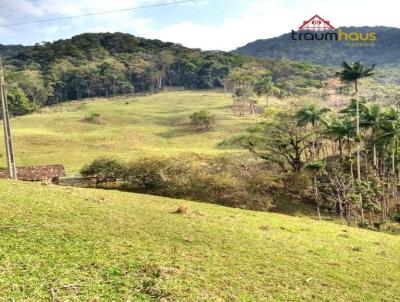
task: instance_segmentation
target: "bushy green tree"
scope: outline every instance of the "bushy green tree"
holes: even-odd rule
[[[100,158],[95,160],[89,164],[84,166],[80,171],[82,176],[91,178],[95,178],[97,184],[103,184],[107,182],[114,182],[123,175],[123,164],[116,159],[104,158]]]
[[[266,97],[267,105],[268,107],[269,103],[269,97],[274,94],[277,93],[278,88],[277,88],[272,80],[272,77],[268,76],[264,76],[260,78],[255,82],[254,89],[258,97],[264,96]]]
[[[7,97],[8,105],[10,113],[14,116],[18,116],[27,114],[32,112],[37,108],[34,103],[29,100],[21,88],[15,88],[15,87],[7,91]]]
[[[26,69],[28,70],[23,70],[16,73],[14,79],[17,84],[24,92],[30,101],[31,101],[38,106],[42,106],[46,104],[47,100],[52,93],[51,87],[46,87],[45,80],[42,73],[38,70],[34,70]]]
[[[309,161],[304,155],[312,150],[313,133],[305,128],[299,126],[294,115],[289,113],[279,113],[270,121],[263,122],[248,129],[248,134],[241,138],[241,145],[255,155],[265,160],[277,164],[284,171],[301,171],[305,164]]]
[[[205,110],[201,110],[197,112],[195,112],[190,116],[191,124],[201,129],[207,130],[211,130],[214,127],[215,123],[215,115],[210,112],[211,111]]]

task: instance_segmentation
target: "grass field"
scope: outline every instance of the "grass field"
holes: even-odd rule
[[[228,152],[217,148],[217,144],[224,139],[244,130],[249,124],[254,123],[254,119],[250,116],[242,117],[235,117],[231,109],[232,99],[220,92],[212,91],[190,92],[166,92],[149,96],[139,97],[118,97],[110,99],[99,99],[65,103],[42,110],[38,113],[12,119],[13,133],[15,140],[16,165],[53,164],[60,163],[65,165],[68,172],[77,172],[81,166],[100,156],[116,156],[123,159],[128,159],[141,154],[176,154],[186,152],[192,152],[213,155]],[[217,125],[215,131],[202,133],[194,130],[189,121],[189,117],[192,113],[205,108],[217,115]],[[101,124],[94,124],[82,122],[82,118],[89,113],[99,113]],[[4,156],[4,151],[0,150]]]
[[[0,301],[377,301],[397,301],[400,294],[400,237],[306,219],[268,213],[260,213],[179,200],[110,191],[57,187],[0,180]],[[174,214],[179,205],[188,206],[188,214]]]
[[[400,237],[305,218],[240,210],[213,205],[123,192],[85,189],[0,180],[0,301],[267,301],[398,301],[400,294]],[[121,97],[70,102],[43,109],[35,114],[11,119],[18,165],[52,164],[63,163],[69,172],[77,172],[83,165],[100,156],[113,156],[123,159],[130,159],[143,154],[159,154],[172,155],[190,152],[212,155],[246,151],[219,149],[218,144],[224,139],[241,132],[255,121],[251,116],[235,117],[231,110],[231,99],[220,92],[168,92],[142,97]],[[217,115],[217,128],[210,132],[197,132],[189,123],[190,114],[201,109],[208,109]],[[83,122],[83,117],[91,113],[100,113],[100,122],[96,124]],[[175,210],[180,206],[188,207],[188,213],[176,215]],[[291,205],[297,211],[302,208]]]

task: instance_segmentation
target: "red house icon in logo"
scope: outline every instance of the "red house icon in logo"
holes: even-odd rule
[[[322,19],[319,15],[315,15],[310,19],[306,21],[303,21],[303,23],[299,28],[299,30],[312,31],[318,31],[335,30],[335,28],[331,25],[329,21]]]

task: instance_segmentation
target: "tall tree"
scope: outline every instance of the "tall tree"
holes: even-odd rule
[[[18,83],[18,87],[22,89],[28,98],[36,105],[41,106],[45,105],[48,98],[52,92],[52,88],[46,87],[42,73],[38,70],[23,70],[16,73],[15,81]]]
[[[255,92],[259,97],[264,96],[266,96],[267,106],[269,106],[269,96],[273,94],[277,88],[275,86],[273,80],[272,82],[272,77],[268,76],[269,77],[262,77],[255,82],[254,88]]]
[[[290,170],[298,172],[302,169],[307,162],[307,158],[303,155],[309,151],[312,144],[312,133],[305,128],[298,126],[292,114],[287,114],[281,113],[276,116],[274,120],[264,122],[254,126],[248,130],[249,134],[241,138],[241,145],[260,158],[278,165],[282,170],[286,172]]]
[[[316,147],[316,136],[317,128],[321,123],[325,123],[324,118],[325,114],[331,110],[327,108],[318,108],[315,104],[310,104],[300,109],[295,115],[297,122],[298,126],[302,127],[310,125],[312,126],[313,140],[313,161],[316,161],[317,148]]]
[[[372,104],[363,107],[361,111],[361,117],[360,126],[371,132],[371,138],[373,157],[373,161],[374,169],[377,170],[377,135],[381,127],[382,120],[383,116],[382,111],[380,105],[376,104]]]
[[[319,108],[313,104],[311,104],[302,108],[296,113],[295,117],[297,118],[297,122],[298,126],[302,127],[310,125],[312,126],[312,149],[313,165],[311,170],[315,170],[320,167],[316,162],[317,158],[316,137],[317,126],[321,123],[325,123],[324,118],[325,114],[330,111],[328,108]],[[313,181],[315,192],[315,198],[317,205],[318,220],[321,220],[319,200],[319,196],[317,182],[317,178],[315,173],[313,173]]]
[[[381,139],[385,141],[385,143],[391,146],[391,163],[393,186],[393,196],[395,195],[396,181],[397,176],[398,154],[397,156],[398,150],[398,142],[400,135],[400,111],[396,108],[392,107],[384,113],[385,115],[382,120],[381,128],[383,133]]]
[[[352,154],[351,147],[351,142],[355,136],[355,127],[351,120],[347,119],[342,119],[336,118],[328,125],[326,131],[325,129],[325,134],[331,137],[337,141],[339,145],[340,159],[343,160],[343,144],[345,140],[347,144],[348,154],[351,159]]]
[[[360,79],[372,76],[375,65],[373,65],[367,68],[360,62],[357,62],[350,64],[344,61],[342,65],[343,69],[339,72],[337,74],[341,81],[347,83],[354,83],[354,87],[356,95],[356,131],[357,153],[357,175],[358,181],[361,181],[361,170],[360,147],[360,119],[359,100],[357,95],[358,93],[358,82]],[[362,198],[360,194],[361,212],[362,220],[364,223],[364,216],[363,211]]]
[[[9,106],[9,110],[13,116],[17,116],[27,114],[32,112],[37,108],[36,105],[29,100],[23,91],[23,90],[17,87],[14,87],[8,91],[7,94],[7,101]]]

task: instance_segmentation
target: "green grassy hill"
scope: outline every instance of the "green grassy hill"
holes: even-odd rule
[[[181,92],[166,92],[149,96],[139,97],[118,97],[110,99],[99,99],[65,103],[48,108],[44,108],[41,112],[12,119],[13,134],[15,139],[15,148],[17,165],[26,165],[59,163],[64,164],[69,172],[77,172],[81,166],[100,156],[116,156],[123,159],[128,159],[141,154],[176,154],[186,152],[192,152],[213,155],[228,152],[217,148],[217,144],[223,140],[243,130],[255,120],[251,116],[235,117],[231,111],[232,99],[221,92],[211,91],[192,92],[185,91]],[[207,109],[217,115],[217,125],[215,131],[199,133],[191,127],[189,117],[192,113],[202,109]],[[91,113],[100,113],[100,124],[94,124],[82,122],[82,117]],[[0,151],[4,155],[3,144]]]
[[[322,222],[270,213],[260,213],[179,200],[110,191],[57,187],[0,180],[0,301],[397,301],[400,294],[399,237]],[[188,214],[174,214],[180,204],[188,207]]]

